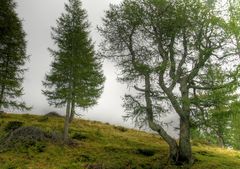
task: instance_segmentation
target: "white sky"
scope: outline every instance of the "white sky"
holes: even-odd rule
[[[68,3],[68,0],[15,0],[17,3],[17,11],[21,19],[23,19],[23,25],[24,29],[27,34],[26,41],[27,39],[27,52],[30,56],[30,60],[27,64],[28,71],[25,74],[25,79],[24,86],[25,94],[23,98],[27,103],[29,105],[33,106],[33,109],[27,113],[44,114],[50,111],[56,111],[64,113],[64,109],[60,110],[49,106],[46,100],[46,97],[42,95],[41,90],[43,89],[42,82],[46,73],[50,70],[51,57],[47,49],[49,47],[53,47],[53,42],[51,38],[51,26],[55,26],[56,20],[64,10],[64,3]],[[117,82],[117,72],[112,63],[105,62],[103,67],[106,78],[105,87],[104,91],[97,105],[87,111],[79,111],[78,113],[82,114],[85,119],[97,120],[114,124],[123,125],[129,127],[135,126],[130,121],[124,123],[123,119],[124,111],[122,107],[123,103],[121,99],[128,90],[127,90],[126,86]],[[96,43],[96,50],[101,38],[96,29],[96,25],[101,25],[102,19],[104,16],[104,11],[108,9],[110,3],[115,4],[121,2],[121,0],[82,0],[83,6],[87,11],[88,15],[88,19],[91,24],[91,34],[92,38]]]

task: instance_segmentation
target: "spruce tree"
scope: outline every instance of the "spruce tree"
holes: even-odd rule
[[[29,109],[24,102],[18,98],[23,95],[23,90],[22,86],[25,61],[29,58],[26,54],[26,48],[25,33],[23,30],[21,21],[18,17],[16,11],[15,13],[16,3],[12,0],[0,0],[0,109],[6,109],[10,108],[24,110]]]
[[[47,74],[43,83],[45,89],[42,94],[46,95],[50,105],[53,105],[57,107],[61,107],[66,106],[66,113],[64,129],[64,141],[67,141],[69,122],[71,122],[75,112],[75,107],[88,108],[96,104],[102,92],[103,88],[104,77],[101,68],[102,66],[100,60],[95,56],[93,43],[89,37],[89,33],[88,31],[89,25],[86,12],[82,7],[80,0],[69,0],[69,4],[65,4],[65,11],[57,21],[57,26],[52,29],[52,38],[57,46],[56,50],[49,49],[54,59],[51,65],[51,71]]]

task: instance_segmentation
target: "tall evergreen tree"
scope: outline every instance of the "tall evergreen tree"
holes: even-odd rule
[[[26,54],[26,47],[25,34],[23,30],[21,21],[18,17],[15,11],[16,3],[12,0],[0,0],[0,110],[6,108],[6,109],[11,108],[24,110],[25,109],[29,109],[24,102],[18,98],[23,95],[23,90],[22,86],[24,69],[24,65],[28,57]]]
[[[102,65],[98,59],[94,54],[94,47],[88,33],[89,24],[87,20],[87,16],[86,11],[82,9],[81,1],[77,0],[69,0],[69,4],[65,4],[65,11],[57,21],[57,27],[53,28],[52,38],[57,46],[57,50],[50,49],[51,55],[55,58],[51,65],[52,69],[47,75],[43,84],[46,88],[43,92],[47,97],[50,105],[53,105],[57,107],[61,107],[66,106],[66,115],[64,129],[64,140],[67,141],[68,135],[69,122],[71,122],[75,112],[75,107],[86,108],[95,105],[102,92],[103,88],[104,77],[101,69]]]

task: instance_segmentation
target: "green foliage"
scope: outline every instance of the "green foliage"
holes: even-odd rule
[[[50,112],[45,115],[47,117],[63,117],[61,115],[56,112]]]
[[[4,129],[6,133],[7,132],[13,131],[17,129],[23,125],[23,122],[17,121],[11,121],[9,122],[8,122]]]
[[[139,154],[141,154],[145,156],[152,156],[156,153],[155,150],[151,149],[145,149],[139,148],[135,151]]]
[[[57,21],[57,26],[54,28],[52,28],[52,38],[57,46],[57,50],[48,49],[50,52],[54,59],[51,65],[51,71],[47,74],[44,82],[43,83],[46,89],[42,91],[44,95],[46,95],[50,105],[60,106],[64,106],[68,102],[74,103],[77,107],[86,108],[96,104],[97,100],[102,92],[104,79],[103,74],[101,68],[102,66],[100,61],[94,54],[94,47],[88,33],[89,24],[87,21],[86,11],[82,9],[81,1],[77,0],[69,0],[69,4],[65,4],[65,11]]]
[[[51,65],[51,71],[47,74],[43,83],[45,90],[43,90],[43,94],[47,97],[49,104],[58,107],[66,106],[66,115],[64,127],[64,135],[63,139],[67,142],[68,132],[68,127],[74,116],[75,112],[75,107],[88,108],[98,103],[97,100],[100,96],[103,90],[103,84],[105,80],[102,70],[102,65],[100,59],[95,56],[94,47],[88,31],[89,25],[86,12],[82,7],[80,0],[69,0],[69,4],[65,4],[65,13],[63,13],[57,21],[57,26],[52,29],[52,38],[57,46],[57,50],[49,49],[50,52],[53,57],[53,61]]]
[[[233,124],[235,123],[232,117],[237,114],[239,114],[239,109],[235,107],[239,107],[239,101],[237,92],[238,86],[238,73],[229,74],[229,72],[222,72],[219,68],[215,66],[210,66],[206,73],[208,75],[203,79],[201,81],[213,83],[218,87],[210,89],[206,91],[198,92],[200,91],[195,91],[195,96],[192,101],[199,109],[199,111],[193,114],[193,122],[192,135],[193,139],[202,139],[207,140],[210,144],[218,144],[219,146],[223,146],[234,147],[233,145],[239,143],[233,143],[238,140],[233,141],[233,138],[237,133],[233,131],[236,130]],[[229,82],[228,78],[232,76],[234,80]],[[226,85],[221,85],[225,83]]]
[[[114,126],[115,129],[120,131],[123,132],[129,131],[128,130],[128,129],[124,127],[120,126]]]
[[[83,134],[78,132],[79,133],[74,133],[71,138],[74,139],[80,140],[84,140],[87,139],[87,136]]]
[[[25,34],[22,27],[21,21],[18,17],[15,11],[16,5],[13,0],[0,0],[0,7],[0,109],[6,108],[6,109],[10,108],[23,110],[30,109],[26,104],[19,99],[23,94],[22,81],[23,83],[23,74],[25,70],[24,65],[28,58],[26,54],[26,47]]]

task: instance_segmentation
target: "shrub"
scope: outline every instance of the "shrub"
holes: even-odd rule
[[[56,112],[53,111],[48,113],[44,116],[51,117],[63,117],[61,115]]]
[[[114,129],[119,130],[119,131],[124,132],[128,131],[128,129],[124,127],[120,126],[114,126]]]
[[[80,140],[84,140],[87,139],[87,136],[79,132],[76,132],[78,133],[74,133],[72,136],[72,139]]]
[[[8,122],[4,129],[4,131],[9,132],[13,131],[17,129],[23,125],[23,122],[17,121],[12,121]]]
[[[38,142],[45,140],[45,134],[43,131],[36,127],[31,127],[31,126],[29,127],[20,127],[17,129],[11,132],[7,137],[2,140],[0,146],[1,144],[0,149],[5,150],[14,149],[18,150],[27,149],[31,147],[33,147],[37,145],[38,147],[37,146],[38,151],[44,147],[36,144],[38,144]]]
[[[136,152],[138,154],[140,154],[146,156],[153,156],[155,154],[155,150],[151,149],[142,148],[138,148]]]
[[[46,145],[45,144],[41,142],[37,142],[34,146],[34,148],[33,146],[34,151],[39,153],[44,152]]]

